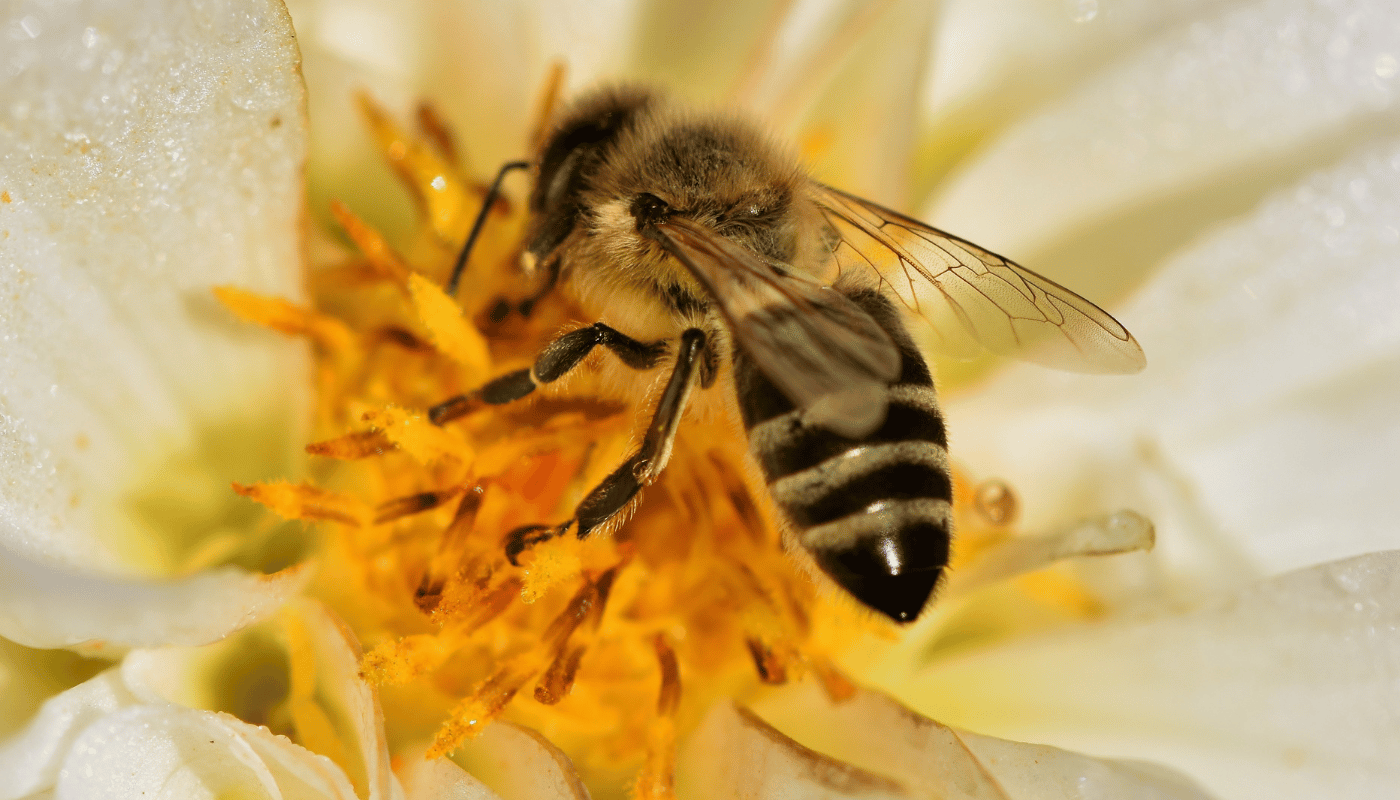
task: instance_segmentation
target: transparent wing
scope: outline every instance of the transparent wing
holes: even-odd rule
[[[705,286],[724,316],[737,343],[759,368],[795,405],[809,410],[809,419],[846,435],[860,436],[874,429],[884,419],[886,386],[898,378],[903,361],[898,349],[885,331],[863,309],[838,292],[772,263],[708,228],[682,217],[653,224],[658,240]]]
[[[982,348],[1064,370],[1094,373],[1133,373],[1145,367],[1145,356],[1133,336],[1108,313],[1073,292],[994,253],[898,213],[824,185],[814,183],[813,196],[834,232],[833,249],[839,270],[873,270],[885,288],[930,325],[942,351],[956,357],[971,357]]]

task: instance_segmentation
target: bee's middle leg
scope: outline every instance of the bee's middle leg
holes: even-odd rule
[[[472,392],[451,398],[429,409],[429,419],[433,424],[440,425],[473,412],[487,405],[500,405],[520,399],[530,394],[540,385],[558,380],[579,364],[597,346],[601,345],[612,351],[625,364],[634,369],[643,370],[655,367],[666,351],[666,341],[644,343],[631,338],[600,322],[591,326],[568,332],[557,338],[542,351],[531,368],[518,370],[496,378]]]
[[[572,519],[559,526],[530,526],[513,531],[507,539],[506,552],[513,564],[518,555],[530,546],[560,535],[577,525],[577,536],[581,539],[622,512],[643,487],[655,481],[669,461],[679,423],[691,393],[698,381],[705,386],[714,378],[708,356],[706,334],[692,327],[681,335],[675,365],[640,447],[581,501]]]

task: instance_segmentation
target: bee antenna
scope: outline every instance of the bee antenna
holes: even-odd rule
[[[468,237],[459,254],[450,277],[444,288],[448,295],[455,296],[458,286],[470,253],[483,227],[487,216],[500,193],[501,184],[508,173],[514,170],[528,168],[531,163],[527,161],[514,161],[503,164],[486,194]]]

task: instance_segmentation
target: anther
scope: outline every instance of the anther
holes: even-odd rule
[[[414,514],[433,509],[455,496],[462,490],[458,487],[446,490],[425,492],[389,500],[382,503],[377,508],[374,524],[384,524]]]

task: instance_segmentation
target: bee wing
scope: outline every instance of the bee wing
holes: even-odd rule
[[[853,438],[866,435],[884,420],[887,386],[898,378],[903,363],[900,352],[883,328],[859,306],[837,291],[771,263],[750,250],[700,224],[680,217],[651,225],[662,245],[702,283],[720,308],[738,345],[794,404],[806,410],[807,420]]]
[[[1145,367],[1145,356],[1134,337],[1108,313],[1073,292],[994,253],[898,213],[824,185],[814,183],[813,196],[836,235],[833,247],[838,269],[873,270],[888,289],[931,326],[946,354],[969,358],[982,348],[1064,370],[1094,373],[1133,373]]]

